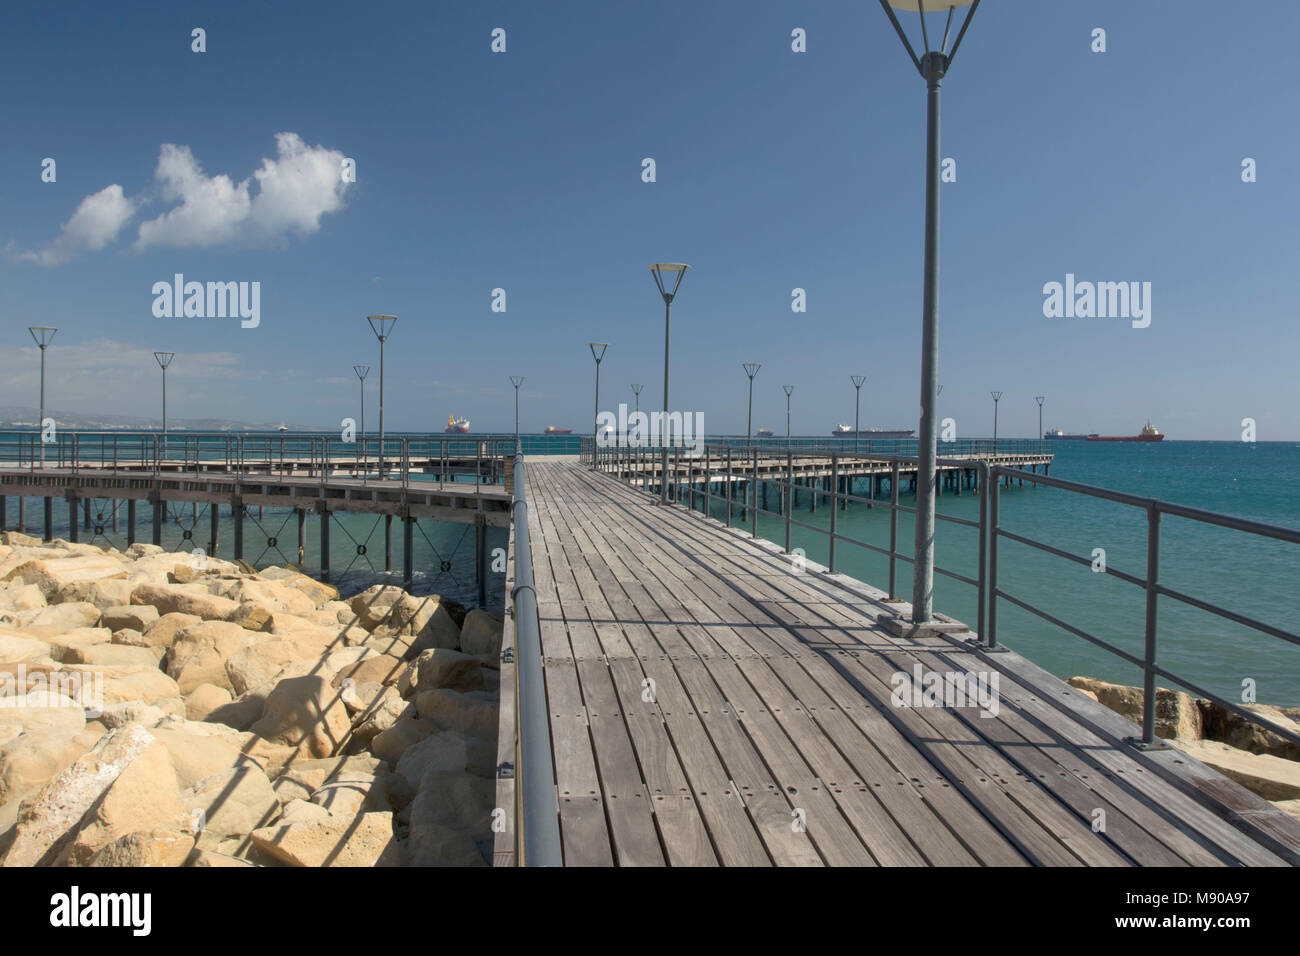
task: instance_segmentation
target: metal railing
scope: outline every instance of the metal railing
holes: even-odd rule
[[[556,801],[556,782],[550,737],[550,726],[543,669],[540,624],[534,580],[528,523],[528,507],[526,495],[526,469],[521,442],[513,461],[514,479],[512,518],[515,540],[515,585],[510,594],[515,625],[517,653],[516,664],[517,723],[519,739],[518,784],[522,798],[522,819],[519,826],[519,847],[525,866],[562,866],[562,857]]]
[[[979,460],[945,457],[937,459],[938,469],[959,475],[955,491],[960,494],[962,472],[973,473],[979,500],[979,520],[938,513],[936,521],[977,530],[976,576],[935,565],[935,573],[975,588],[977,600],[977,625],[973,645],[985,651],[998,651],[997,624],[998,600],[1007,601],[1143,670],[1143,711],[1140,744],[1151,747],[1155,740],[1156,677],[1162,678],[1300,746],[1299,735],[1188,680],[1158,663],[1158,597],[1167,598],[1297,646],[1300,635],[1161,584],[1159,577],[1161,515],[1172,515],[1259,537],[1300,545],[1300,531],[1051,477],[1045,474]],[[897,599],[897,562],[913,563],[914,558],[898,550],[898,515],[917,510],[899,503],[900,483],[918,468],[918,458],[903,456],[777,452],[710,442],[695,456],[671,446],[668,474],[669,501],[712,517],[715,484],[724,484],[723,524],[732,526],[737,503],[734,488],[743,489],[740,520],[756,538],[760,514],[784,520],[784,551],[791,552],[793,528],[828,537],[828,572],[836,572],[836,546],[846,544],[888,557],[888,599]],[[1143,577],[1108,566],[1104,572],[1145,590],[1144,653],[1134,655],[1006,591],[998,579],[999,543],[1009,540],[1088,567],[1093,560],[1001,527],[1000,487],[1015,480],[1141,508],[1147,516],[1147,571]],[[593,462],[590,438],[584,448],[584,460],[598,470],[649,491],[665,480],[660,463],[661,446],[598,448]],[[884,547],[844,535],[838,528],[838,512],[850,503],[889,509],[889,546]],[[801,490],[831,504],[829,528],[794,519],[791,496]],[[760,506],[760,485],[774,486],[779,492],[779,512]],[[845,478],[871,475],[869,495],[851,494]],[[875,497],[875,478],[889,478],[889,499]],[[811,479],[808,485],[795,484],[799,477]]]
[[[918,439],[882,439],[826,437],[781,438],[769,437],[747,439],[743,436],[713,436],[704,438],[701,445],[776,454],[790,452],[803,454],[844,455],[875,457],[918,457]],[[987,458],[1016,456],[1037,457],[1054,455],[1053,442],[1039,439],[979,439],[940,440],[938,451],[948,458],[971,456]],[[579,456],[584,461],[590,463],[593,438],[588,435],[581,438]],[[607,439],[616,447],[627,445],[627,435],[617,435]]]
[[[214,433],[59,432],[52,441],[42,443],[38,432],[0,432],[0,469],[44,469],[117,476],[205,474],[223,473],[241,477],[302,477],[318,479],[322,487],[327,480],[352,477],[366,484],[374,480],[399,481],[403,489],[429,481],[504,484],[506,469],[516,450],[514,438],[471,438],[444,436],[360,437],[350,442],[337,435],[261,435]]]

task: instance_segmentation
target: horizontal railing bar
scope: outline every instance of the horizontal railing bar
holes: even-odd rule
[[[1155,589],[1157,594],[1176,600],[1207,612],[1300,646],[1300,636],[1288,631],[1283,630],[1230,610],[1201,600],[1185,593],[1157,584]]]
[[[1300,735],[1268,720],[1261,715],[1250,711],[1231,702],[1187,680],[1169,672],[1157,665],[1152,665],[1153,672],[1184,688],[1213,701],[1253,723],[1261,724],[1294,744],[1300,745]]]
[[[998,528],[995,533],[1000,536],[1088,567],[1092,566],[1092,560],[1065,551],[1035,540]],[[1095,572],[1112,575],[1127,582],[1143,588],[1147,587],[1147,581],[1126,572],[1115,569],[1107,565],[1104,571]]]
[[[1144,667],[1145,663],[1142,659],[1128,653],[1121,649],[1027,603],[997,587],[992,593],[998,597],[1005,599],[1027,611],[1036,615],[1047,621],[1116,655],[1140,668]]]

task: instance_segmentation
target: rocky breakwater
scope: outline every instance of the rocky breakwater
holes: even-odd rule
[[[289,567],[263,569],[136,544],[123,552],[59,540],[47,543],[11,531],[0,535],[0,865],[327,866],[484,865],[490,860],[501,623],[500,617],[382,584],[342,601],[337,590]]]
[[[1300,820],[1300,748],[1275,732],[1242,717],[1212,701],[1165,688],[1157,688],[1155,711],[1155,735],[1267,800]],[[1087,677],[1071,677],[1067,683],[1141,727],[1143,694],[1142,688],[1114,684]],[[1242,707],[1295,734],[1300,734],[1300,709],[1245,703]]]

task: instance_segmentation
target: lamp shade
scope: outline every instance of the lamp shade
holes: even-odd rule
[[[969,6],[973,0],[924,0],[925,12],[936,12],[958,7]],[[890,6],[898,10],[918,12],[921,8],[917,0],[885,0]]]

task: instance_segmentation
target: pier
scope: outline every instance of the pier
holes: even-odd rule
[[[647,460],[643,474],[612,448],[592,463],[559,458],[519,459],[515,511],[526,518],[513,529],[502,679],[497,804],[510,810],[495,843],[497,865],[1219,866],[1300,864],[1300,821],[1151,736],[1151,725],[1136,726],[995,641],[996,599],[1013,600],[997,580],[998,490],[1009,479],[1069,484],[1021,469],[981,464],[980,575],[962,578],[995,599],[975,630],[948,618],[922,630],[908,627],[909,605],[884,590],[813,563],[793,563],[789,550],[699,510],[700,477],[670,465],[673,506],[646,492],[661,477]],[[944,675],[944,687],[996,686],[994,706],[974,693],[928,706],[916,690],[923,675]],[[768,475],[790,494],[792,461],[773,457]],[[1158,665],[1152,613],[1147,665],[1150,704]],[[1138,583],[1154,592],[1160,587],[1154,575]],[[892,474],[907,462],[884,462]]]
[[[53,537],[55,503],[66,510],[70,540],[127,547],[139,539],[138,504],[148,505],[148,539],[161,546],[164,526],[179,523],[184,550],[202,549],[206,554],[244,560],[247,553],[278,553],[283,561],[302,560],[314,525],[323,579],[329,581],[332,553],[349,549],[353,561],[368,554],[365,542],[330,540],[336,517],[344,513],[383,516],[385,572],[394,569],[393,522],[399,522],[404,586],[410,588],[414,575],[414,541],[422,519],[475,525],[475,575],[480,604],[486,603],[487,529],[509,525],[510,482],[506,471],[514,440],[428,437],[345,442],[333,437],[274,436],[256,437],[222,434],[159,435],[67,432],[42,447],[33,432],[0,435],[0,530],[39,529],[47,541]],[[256,516],[265,508],[293,509],[297,536],[280,541],[284,527],[265,528]],[[25,507],[32,498],[42,503],[39,519],[30,521]],[[223,519],[232,523],[231,541],[223,542],[218,534]],[[10,498],[16,498],[15,520],[10,520]]]

